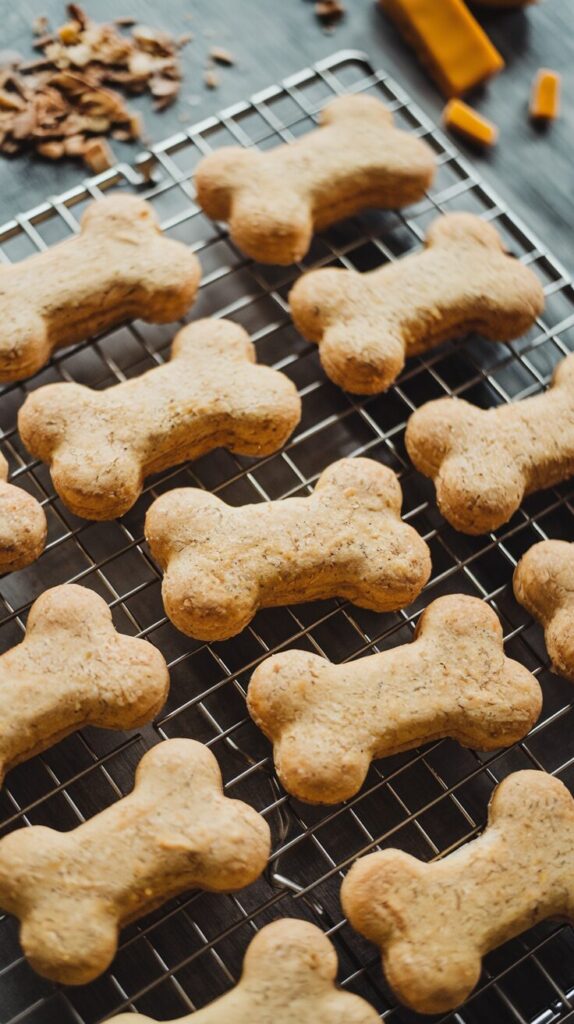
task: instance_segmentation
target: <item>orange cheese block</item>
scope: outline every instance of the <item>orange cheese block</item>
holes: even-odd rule
[[[504,60],[462,0],[379,0],[381,6],[395,22],[398,28],[413,47],[436,81],[444,95],[448,97],[459,96],[499,71],[504,67]]]
[[[530,106],[530,116],[536,119],[553,120],[558,116],[560,100],[560,75],[552,70],[541,68],[537,73],[533,85]]]
[[[459,99],[452,99],[446,105],[443,112],[443,123],[447,128],[456,132],[473,142],[485,146],[491,146],[495,144],[498,138],[498,129],[495,124],[482,116],[475,110]]]

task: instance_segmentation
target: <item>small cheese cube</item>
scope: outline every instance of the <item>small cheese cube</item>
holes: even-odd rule
[[[473,142],[483,146],[493,146],[498,138],[498,129],[496,125],[482,116],[476,111],[461,100],[453,99],[445,106],[443,113],[443,123],[447,128],[456,132]]]
[[[533,119],[553,120],[558,116],[560,100],[560,75],[552,70],[541,68],[537,73],[533,85],[530,106],[530,114]]]

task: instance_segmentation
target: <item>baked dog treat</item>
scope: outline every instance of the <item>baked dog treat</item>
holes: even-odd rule
[[[513,584],[516,600],[543,625],[546,646],[551,659],[553,671],[574,682],[574,544],[559,540],[547,540],[533,545],[521,558],[514,572]]]
[[[251,941],[246,952],[240,981],[232,990],[202,1009],[170,1023],[177,1024],[301,1024],[380,1024],[379,1015],[367,1002],[358,996],[336,988],[337,956],[332,944],[319,928],[303,920],[285,918],[266,925]],[[111,1018],[108,1024],[157,1024],[152,1018],[125,1013]]]
[[[418,1013],[445,1013],[463,1003],[479,980],[483,955],[548,917],[574,918],[574,799],[561,781],[541,771],[525,770],[510,775],[497,787],[490,803],[487,828],[483,835],[435,863],[422,863],[414,857],[393,848],[358,859],[346,877],[341,890],[343,909],[353,927],[381,948],[385,973],[398,998]]]
[[[30,452],[50,465],[54,487],[64,502],[77,515],[101,521],[124,514],[140,496],[145,476],[201,455],[222,444],[243,455],[268,455],[280,448],[300,420],[301,404],[295,387],[286,376],[266,366],[255,365],[255,349],[243,327],[226,320],[202,319],[182,329],[174,340],[170,362],[101,392],[75,383],[50,384],[31,393],[19,412],[19,433]]]
[[[320,475],[313,495],[230,508],[214,494],[194,488],[176,489],[162,495],[149,507],[144,531],[153,556],[165,574],[162,591],[165,612],[183,633],[204,640],[223,640],[240,632],[251,620],[258,609],[339,596],[380,612],[406,606],[418,595],[431,573],[428,547],[414,529],[401,521],[402,491],[393,471],[370,459],[356,458],[336,461]]]
[[[506,523],[518,509],[525,495],[556,485],[574,474],[574,353],[557,364],[550,390],[515,403],[482,410],[461,399],[443,398],[429,402],[416,411],[408,421],[405,439],[409,456],[417,469],[435,481],[438,508],[454,528],[468,534],[482,534],[496,529]]]
[[[346,95],[331,101],[319,114],[320,127],[291,143],[266,152],[238,147],[223,147],[202,159],[197,168],[195,178],[198,202],[210,218],[228,222],[231,236],[241,250],[256,260],[266,263],[289,264],[302,259],[309,249],[312,233],[367,207],[397,208],[420,200],[431,183],[435,172],[435,155],[426,143],[393,126],[393,116],[379,100],[372,96]]]
[[[164,705],[169,686],[168,670],[162,654],[148,641],[118,634],[113,626],[111,613],[105,601],[94,592],[77,585],[62,585],[46,591],[34,602],[29,613],[25,640],[0,656],[0,782],[8,769],[52,745],[73,731],[89,724],[114,729],[133,729],[151,720]]]
[[[542,700],[539,684],[526,668],[504,656],[502,628],[494,611],[480,599],[464,595],[447,595],[432,602],[420,617],[414,642],[337,666],[307,651],[289,650],[267,659],[254,671],[246,699],[250,716],[272,742],[276,771],[285,789],[299,799],[313,803],[335,803],[353,796],[362,786],[372,759],[393,755],[447,735],[467,746],[488,750],[512,744],[527,734],[540,713]]]
[[[80,234],[21,262],[0,268],[0,299],[3,312],[3,327],[0,339],[0,380],[19,380],[36,372],[46,363],[54,349],[69,345],[134,316],[156,323],[167,323],[181,318],[193,303],[200,279],[200,264],[187,245],[163,237],[151,205],[136,196],[119,194],[89,204],[82,216]]]
[[[0,452],[0,574],[22,568],[34,561],[42,552],[46,543],[47,525],[46,518],[42,507],[36,499],[25,491],[7,482],[8,478],[8,463]]]
[[[49,979],[71,985],[85,984],[100,975],[111,963],[117,948],[119,928],[153,910],[168,899],[193,887],[219,892],[237,890],[253,882],[263,872],[269,852],[270,836],[266,821],[246,803],[224,797],[220,770],[211,750],[196,741],[178,738],[159,743],[145,754],[137,768],[134,791],[70,832],[63,833],[40,825],[17,830],[0,839],[0,906],[21,920],[20,938],[24,953],[36,971]]]
[[[388,389],[403,368],[406,356],[417,355],[445,341],[475,330],[493,340],[508,341],[525,332],[541,312],[545,301],[542,286],[532,271],[507,254],[496,228],[471,213],[455,213],[437,217],[428,231],[424,250],[363,274],[340,268],[322,268],[303,275],[290,291],[289,302],[294,323],[304,337],[319,344],[322,365],[329,378],[349,392],[374,393]]]

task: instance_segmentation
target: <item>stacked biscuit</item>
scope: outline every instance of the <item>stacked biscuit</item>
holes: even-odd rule
[[[266,820],[248,805],[226,797],[212,752],[193,740],[171,739],[148,751],[138,766],[133,792],[66,835],[40,826],[18,830],[0,840],[0,907],[20,918],[22,950],[39,973],[64,984],[83,984],[107,969],[117,949],[119,928],[188,888],[233,892],[260,877],[272,842]],[[525,736],[541,712],[541,688],[527,668],[504,656],[502,626],[488,603],[452,593],[430,602],[420,617],[413,642],[338,667],[307,651],[290,650],[262,661],[253,674],[246,699],[250,716],[272,743],[276,772],[287,793],[310,803],[337,803],[358,793],[372,761],[446,736],[483,751],[509,745]],[[261,608],[338,596],[376,612],[403,609],[418,597],[432,572],[428,545],[401,517],[402,489],[394,472],[369,458],[344,458],[323,469],[311,494],[234,508],[201,488],[181,488],[164,492],[148,509],[144,535],[162,572],[165,612],[179,630],[202,641],[234,637]],[[380,947],[389,981],[403,1002],[422,1012],[443,1012],[459,1004],[477,983],[482,954],[545,916],[574,914],[574,802],[561,783],[539,772],[517,772],[497,788],[484,836],[432,866],[394,850],[369,855],[354,864],[342,888],[343,907],[352,925]],[[300,421],[300,396],[286,375],[255,363],[254,346],[243,328],[227,320],[205,319],[183,326],[174,339],[169,362],[103,392],[66,382],[33,390],[19,412],[19,433],[31,454],[49,465],[58,497],[78,516],[106,521],[127,512],[139,498],[147,476],[222,446],[237,454],[264,457],[280,450]],[[469,214],[450,214],[433,222],[422,251],[367,274],[328,268],[302,275],[289,296],[294,323],[318,347],[330,380],[351,392],[377,393],[393,384],[408,357],[475,329],[494,341],[511,341],[529,328],[544,307],[537,276],[507,253],[495,226]],[[400,207],[420,199],[433,179],[434,157],[424,142],[397,129],[384,105],[370,96],[342,96],[325,108],[318,128],[289,146],[263,153],[226,148],[204,159],[196,172],[198,201],[209,216],[229,222],[231,238],[247,255],[264,262],[289,264],[305,257],[313,232],[368,206]],[[0,273],[5,315],[0,345],[0,377],[16,381],[42,368],[54,350],[135,316],[160,324],[184,317],[199,289],[200,265],[188,247],[163,236],[147,202],[120,194],[87,207],[78,237]],[[164,703],[169,683],[167,664],[151,643],[117,634],[107,605],[92,591],[71,585],[45,590],[30,610],[25,640],[0,656],[0,768],[3,773],[84,725],[131,730],[153,719]],[[451,526],[471,534],[494,530],[511,519],[525,495],[574,475],[574,361],[574,355],[560,363],[549,391],[514,404],[483,411],[456,397],[428,403],[410,418],[406,446],[415,467],[435,481],[438,507]],[[335,988],[336,958],[327,938],[306,922],[284,919],[263,929],[246,952],[244,971],[237,988],[192,1018],[210,1024],[224,1020],[374,1024],[379,1017],[366,1002]],[[543,625],[555,670],[574,680],[574,546],[547,540],[526,553],[515,573],[515,596]],[[0,570],[19,569],[41,555],[47,528],[39,503],[10,483],[0,463]]]

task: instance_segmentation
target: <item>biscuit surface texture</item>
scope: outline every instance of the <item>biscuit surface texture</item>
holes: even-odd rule
[[[355,863],[345,879],[341,890],[343,909],[353,927],[381,948],[386,977],[400,1000],[420,1013],[445,1013],[464,1002],[480,978],[481,956],[548,917],[574,919],[574,799],[561,781],[541,771],[522,770],[507,777],[496,789],[489,808],[489,823],[483,835],[435,863],[426,864],[401,851],[389,849],[366,856]]]
[[[206,746],[189,739],[172,739],[160,743],[146,753],[138,765],[133,792],[66,834],[43,826],[24,827],[0,839],[0,906],[21,919],[20,938],[25,956],[41,975],[66,984],[85,984],[106,970],[116,953],[119,927],[160,906],[165,900],[193,887],[214,891],[234,891],[256,880],[266,864],[270,845],[269,829],[264,819],[247,804],[224,797],[220,772],[216,759]]]
[[[288,264],[302,259],[310,245],[312,233],[369,206],[391,208],[404,206],[419,200],[431,183],[435,169],[435,156],[426,143],[393,126],[391,114],[375,96],[340,96],[325,107],[319,117],[320,127],[291,143],[266,152],[233,147],[224,147],[205,157],[198,166],[195,178],[198,201],[209,217],[229,223],[230,234],[241,250],[256,260],[267,263]]]
[[[546,645],[555,672],[574,682],[574,543],[558,540],[547,540],[534,545],[523,555],[515,569],[513,583],[515,598],[543,625]]]
[[[0,452],[0,573],[4,573],[22,568],[34,561],[43,551],[46,539],[47,527],[45,514],[39,502],[31,495],[20,488],[8,483],[8,463]]]
[[[430,576],[429,548],[413,528],[401,521],[402,490],[393,471],[371,459],[357,458],[337,461],[322,473],[312,495],[233,508],[211,493],[191,488],[173,490],[157,499],[147,512],[145,532],[152,554],[165,574],[162,595],[167,615],[182,632],[203,640],[225,639],[240,632],[260,608],[341,596],[363,607],[381,611],[403,607],[416,597]]]
[[[416,468],[435,481],[437,502],[441,512],[454,528],[469,534],[479,534],[494,530],[506,523],[518,509],[525,495],[557,484],[574,475],[574,353],[557,364],[550,388],[541,394],[484,411],[461,399],[445,398],[429,402],[414,413],[408,421],[405,439],[408,453]]]
[[[280,448],[300,419],[300,401],[295,387],[286,376],[266,366],[256,365],[253,344],[242,327],[227,320],[203,319],[182,329],[174,340],[170,362],[101,392],[75,383],[50,384],[31,393],[18,413],[21,438],[34,456],[50,464],[54,487],[67,506],[77,515],[95,519],[108,519],[123,515],[139,498],[145,476],[201,455],[222,444],[241,455],[268,455]]]
[[[105,601],[92,591],[76,585],[63,585],[46,591],[34,602],[29,614],[25,640],[0,656],[0,783],[6,770],[47,748],[72,731],[87,725],[118,729],[133,729],[152,719],[162,707],[168,693],[169,677],[164,657],[147,641],[117,634],[113,625],[111,613]]]
[[[156,323],[167,323],[181,318],[194,301],[200,278],[199,261],[187,246],[163,236],[151,205],[134,196],[118,194],[89,204],[83,215],[80,234],[16,264],[0,267],[0,302],[3,313],[2,332],[0,336],[0,380],[18,380],[36,372],[46,363],[54,349],[72,344],[133,316]]]
[[[337,957],[334,948],[325,935],[315,926],[303,920],[284,918],[267,925],[253,938],[246,951],[241,979],[233,989],[207,1006],[171,1024],[376,1024],[381,1020],[375,1010],[362,998],[336,988]],[[127,1013],[112,1017],[109,1024],[157,1024],[151,1018]]]
[[[493,340],[508,341],[523,333],[544,308],[543,288],[534,273],[505,252],[501,237],[492,225],[467,212],[438,216],[427,233],[425,249],[364,274],[341,268],[318,269],[303,275],[291,290],[289,301],[294,323],[304,337],[319,344],[322,365],[330,379],[350,392],[373,393],[386,390],[399,375],[406,356],[416,355],[440,343],[475,330]]]
[[[484,601],[464,595],[447,595],[428,605],[419,622],[414,642],[341,665],[333,665],[317,655],[292,649],[267,659],[254,671],[246,697],[251,717],[273,743],[276,770],[286,790],[299,799],[315,803],[334,803],[353,796],[363,783],[372,759],[391,755],[449,735],[467,746],[490,750],[516,742],[528,732],[541,711],[540,685],[526,668],[504,656],[502,630],[495,613]]]

